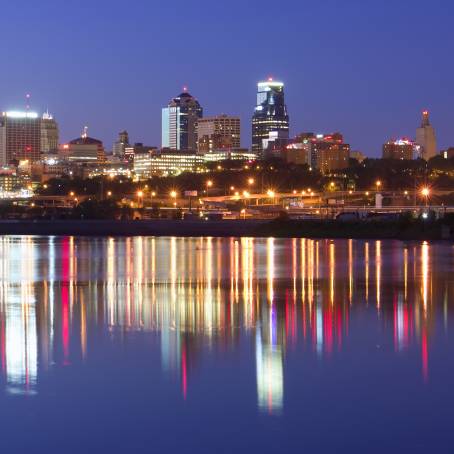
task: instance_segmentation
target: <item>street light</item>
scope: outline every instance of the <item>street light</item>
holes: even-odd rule
[[[379,180],[377,180],[375,184],[376,186],[376,187],[377,192],[380,188],[382,184],[383,183]]]
[[[428,201],[430,194],[430,188],[428,187],[424,187],[421,189],[421,193],[425,200],[426,208],[428,205]]]
[[[254,178],[249,178],[248,181],[248,183],[250,186],[254,184],[255,182]]]
[[[213,185],[213,181],[212,180],[208,180],[206,183],[207,191],[206,189],[207,197],[209,196],[209,187],[210,189]]]
[[[138,192],[137,190],[138,204],[138,208],[140,208],[141,203],[143,196],[143,192],[144,191],[140,190]]]
[[[108,191],[107,194],[108,197],[111,197],[112,195],[112,191]]]

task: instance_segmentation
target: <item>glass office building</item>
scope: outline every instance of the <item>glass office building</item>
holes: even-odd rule
[[[270,138],[270,132],[272,137],[277,137],[280,139],[288,139],[289,135],[289,118],[284,98],[284,83],[271,80],[270,78],[267,82],[258,82],[257,99],[257,103],[252,120],[252,151],[261,156],[266,149]]]
[[[203,110],[199,103],[195,98],[185,91],[175,98],[173,98],[167,107],[162,109],[162,147],[177,150],[197,150],[197,123],[199,119],[203,117]]]

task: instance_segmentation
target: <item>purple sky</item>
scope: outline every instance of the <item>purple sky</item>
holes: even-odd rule
[[[89,135],[102,139],[109,149],[120,129],[128,129],[131,140],[160,145],[161,108],[186,85],[202,104],[206,115],[224,113],[241,115],[243,129],[242,146],[250,146],[250,120],[255,102],[256,81],[271,75],[285,82],[292,135],[302,131],[325,132],[340,130],[354,149],[360,149],[370,156],[378,156],[384,140],[401,135],[414,137],[422,109],[429,108],[441,149],[454,144],[453,38],[452,23],[454,4],[451,0],[350,0],[240,1],[218,2],[201,0],[164,2],[145,0],[118,1],[114,0],[44,0],[38,1],[25,0],[2,4],[0,46],[3,63],[0,73],[0,109],[6,110],[24,107],[26,93],[32,93],[32,109],[42,111],[48,107],[59,121],[62,142],[78,136],[84,125],[89,125]]]

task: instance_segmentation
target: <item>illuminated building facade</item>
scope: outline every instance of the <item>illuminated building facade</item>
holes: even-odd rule
[[[270,138],[270,133],[276,133],[280,139],[286,139],[289,135],[289,118],[284,97],[284,83],[271,80],[270,78],[267,82],[258,82],[257,101],[252,121],[252,151],[260,156],[268,146],[268,142]]]
[[[204,159],[202,155],[195,153],[166,149],[154,153],[153,151],[137,154],[134,163],[134,170],[137,178],[142,179],[146,179],[153,175],[177,175],[186,172],[201,172],[205,171],[204,163]]]
[[[239,117],[221,115],[219,116],[199,119],[197,128],[198,136],[198,152],[209,152],[220,149],[232,149],[240,148],[241,144],[241,125]]]
[[[430,123],[429,117],[429,113],[426,109],[422,114],[422,121],[421,126],[417,128],[416,135],[416,143],[419,148],[419,157],[428,160],[436,156],[437,152],[437,143],[436,138],[435,131],[433,127]]]
[[[287,148],[287,161],[302,164],[307,164],[311,167],[320,170],[321,173],[326,174],[339,170],[347,168],[349,164],[350,152],[350,145],[344,143],[343,137],[341,133],[338,132],[330,134],[301,133]]]
[[[197,124],[199,119],[203,117],[203,110],[197,99],[192,96],[186,91],[171,100],[167,107],[162,109],[162,147],[177,150],[197,150]]]
[[[124,155],[125,159],[131,163],[135,161],[136,155],[138,155],[157,151],[157,147],[143,145],[143,143],[136,143],[132,146],[127,146],[124,151]]]
[[[57,153],[59,141],[59,130],[58,125],[54,118],[47,112],[42,116],[41,123],[41,153]]]
[[[242,160],[240,161],[249,160],[256,160],[256,156],[255,153],[251,153],[248,149],[238,149],[232,150],[218,149],[211,152],[203,153],[202,155],[205,162],[213,162],[227,160]]]
[[[59,146],[58,155],[59,159],[70,162],[83,164],[84,163],[101,163],[105,162],[105,153],[102,141],[89,137],[87,133],[87,128],[84,128],[82,135],[78,138]]]
[[[409,160],[413,159],[415,148],[415,143],[407,138],[401,138],[403,139],[393,140],[389,141],[383,145],[383,153],[382,155],[383,159],[405,160]]]
[[[26,112],[13,111],[8,112],[3,112],[0,118],[0,164],[3,165],[16,161],[28,160],[30,162],[34,162],[40,160],[41,148],[41,119],[36,112],[24,111]]]

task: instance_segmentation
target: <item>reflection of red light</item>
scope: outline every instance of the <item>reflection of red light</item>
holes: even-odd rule
[[[26,146],[25,149],[25,151],[30,152],[32,149],[32,147],[30,146]]]
[[[422,373],[424,382],[427,383],[428,381],[428,342],[426,330],[427,329],[423,329],[422,342]]]

